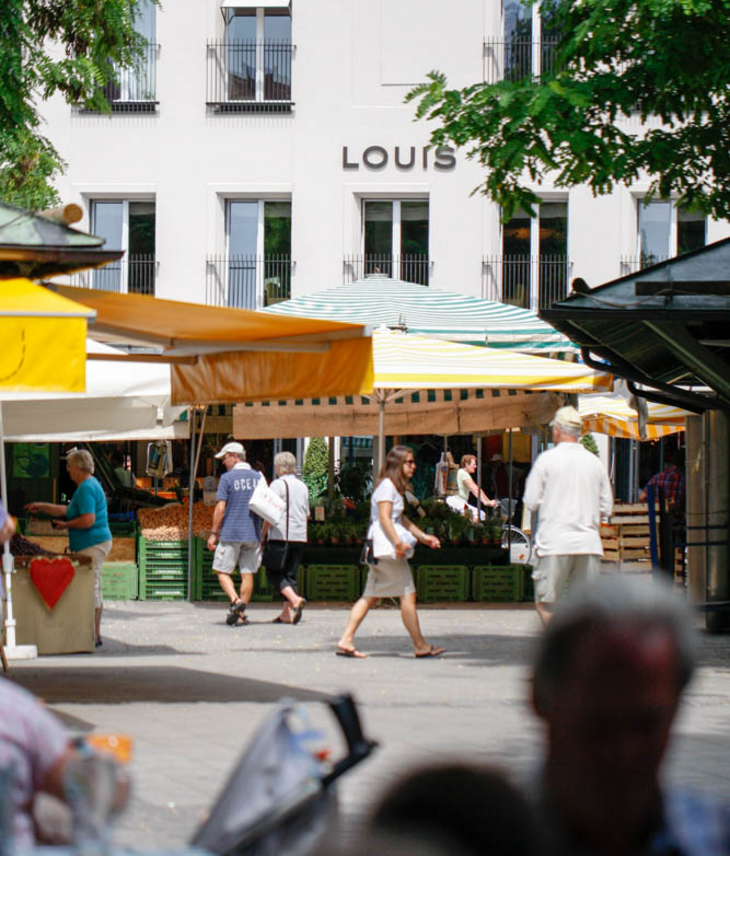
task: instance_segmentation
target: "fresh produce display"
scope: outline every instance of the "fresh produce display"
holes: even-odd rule
[[[11,539],[10,544],[10,550],[13,556],[24,556],[33,557],[37,556],[50,557],[55,557],[57,554],[47,550],[19,534],[15,534]]]
[[[142,537],[151,540],[182,540],[188,537],[189,515],[189,507],[185,504],[172,504],[158,509],[139,509],[138,516]],[[212,528],[213,514],[214,507],[199,502],[193,505],[193,532],[196,537],[207,537]]]

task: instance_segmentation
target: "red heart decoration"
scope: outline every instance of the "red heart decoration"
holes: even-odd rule
[[[30,577],[49,610],[53,609],[67,587],[74,578],[75,570],[71,560],[61,557],[57,557],[52,559],[44,558],[33,559],[30,563],[29,569]]]

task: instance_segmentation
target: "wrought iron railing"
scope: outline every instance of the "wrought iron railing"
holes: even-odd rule
[[[651,266],[665,261],[667,256],[658,256],[651,254],[643,254],[638,257],[621,257],[620,262],[620,275],[623,277],[640,271]]]
[[[156,44],[149,44],[137,63],[131,67],[125,68],[115,65],[113,74],[102,90],[103,96],[110,105],[113,113],[130,112],[155,112],[158,105],[156,85],[157,63],[160,47]],[[89,108],[85,107],[82,111],[93,112]]]
[[[489,299],[529,309],[540,309],[549,308],[556,302],[564,299],[568,295],[572,264],[564,255],[543,255],[538,257],[518,256],[497,256],[483,258],[483,296]]]
[[[206,301],[208,305],[231,307],[251,310],[274,304],[291,297],[291,282],[294,263],[288,255],[273,254],[262,257],[244,255],[222,256],[210,256],[206,262]]]
[[[542,40],[538,42],[527,39],[489,39],[484,42],[485,79],[489,84],[501,81],[519,81],[526,78],[537,78],[543,75],[552,73],[554,69],[556,48],[559,42],[559,36],[551,33],[543,35]]]
[[[138,293],[154,295],[158,263],[153,255],[139,254],[124,257],[102,268],[75,273],[70,277],[74,286],[125,293]]]
[[[366,254],[358,256],[346,256],[343,260],[343,283],[348,283],[359,280],[368,275],[381,274],[401,280],[426,286],[429,284],[430,272],[433,263],[428,256],[420,254],[393,255],[385,254]]]
[[[207,105],[219,112],[256,112],[289,111],[292,107],[292,57],[294,46],[289,43],[278,41],[261,42],[238,40],[207,42]]]

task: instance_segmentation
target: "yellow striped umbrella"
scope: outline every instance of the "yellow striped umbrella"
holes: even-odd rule
[[[648,402],[649,416],[645,431],[645,435],[642,439],[639,431],[638,414],[623,397],[597,396],[579,397],[579,409],[585,430],[607,435],[613,437],[637,440],[655,440],[685,430],[688,411],[660,403]]]

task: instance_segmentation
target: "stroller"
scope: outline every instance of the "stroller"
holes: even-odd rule
[[[345,694],[334,698],[327,704],[334,715],[347,743],[347,755],[336,763],[326,764],[325,753],[313,751],[307,745],[321,737],[321,733],[309,730],[293,731],[289,724],[297,711],[293,701],[282,700],[280,709],[268,718],[243,755],[220,794],[208,817],[191,842],[194,848],[219,855],[304,855],[313,851],[330,831],[338,807],[333,783],[343,774],[369,756],[377,744],[363,736],[356,706],[351,695]]]

